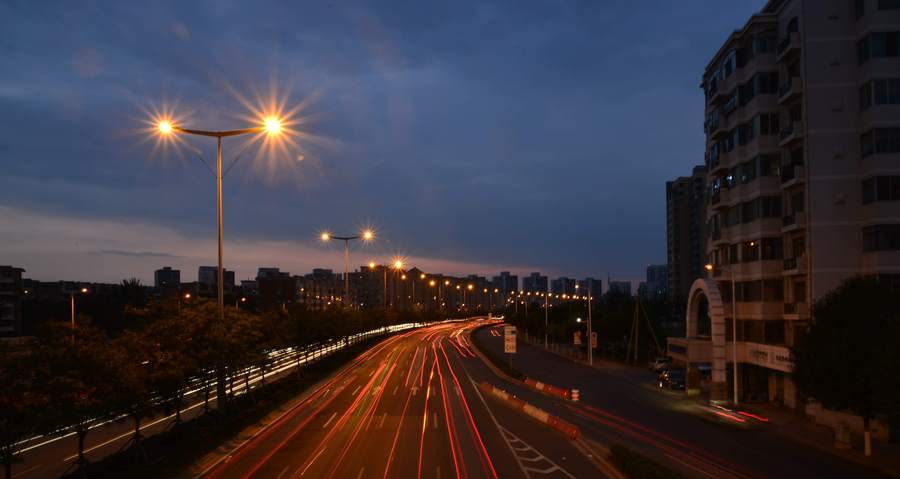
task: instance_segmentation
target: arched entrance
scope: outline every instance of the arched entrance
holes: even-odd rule
[[[710,388],[710,398],[714,400],[727,399],[725,344],[725,314],[722,299],[717,285],[713,280],[702,278],[696,280],[692,285],[690,290],[686,316],[687,320],[687,338],[709,337],[712,344],[712,364]]]

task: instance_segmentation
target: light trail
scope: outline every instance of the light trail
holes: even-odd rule
[[[453,461],[457,478],[466,477],[465,470],[465,465],[463,461],[461,447],[455,433],[454,427],[452,423],[452,412],[447,397],[446,387],[441,370],[440,364],[438,364],[437,370],[440,385],[441,397],[444,410],[444,416],[447,429],[448,438],[450,442]],[[432,342],[432,349],[436,358],[438,357],[435,344]],[[463,474],[461,476],[460,463],[462,463]],[[439,337],[435,342],[442,341]]]
[[[429,376],[425,399],[421,430],[419,450],[417,474],[417,478],[421,479],[422,475],[422,466],[424,447],[425,432],[426,432],[428,412],[428,402],[431,390],[431,384],[434,374],[434,369],[437,361],[435,357],[435,361],[433,361],[431,370]]]

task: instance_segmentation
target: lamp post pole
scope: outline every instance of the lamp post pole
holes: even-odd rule
[[[549,287],[545,293],[545,317],[544,340],[544,344],[546,350],[548,347],[548,327],[549,305],[550,291]]]
[[[737,350],[737,319],[738,311],[736,305],[736,290],[733,265],[729,266],[731,283],[732,291],[732,309],[733,329],[732,333],[733,339],[732,351],[733,371],[733,391],[734,403],[735,405],[739,404],[738,391],[738,373]]]

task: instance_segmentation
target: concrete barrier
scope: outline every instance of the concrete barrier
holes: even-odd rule
[[[575,400],[573,398],[573,391],[579,391],[577,390],[570,390],[547,384],[527,377],[524,382],[531,388],[541,392],[568,400],[577,401],[577,392]]]
[[[479,387],[483,391],[500,399],[509,406],[524,413],[562,433],[572,440],[577,440],[580,436],[580,429],[574,425],[526,402],[503,390],[486,382],[480,382]]]

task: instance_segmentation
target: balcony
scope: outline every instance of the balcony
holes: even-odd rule
[[[710,197],[710,203],[713,207],[714,206],[720,203],[721,199],[720,189],[717,189]]]
[[[784,303],[784,313],[785,319],[799,320],[800,319],[809,319],[809,309],[807,303],[801,302],[796,302],[794,303]]]
[[[710,140],[716,140],[728,132],[726,125],[727,122],[722,119],[710,123],[708,127],[708,134]]]
[[[777,104],[781,105],[790,101],[802,94],[802,82],[800,77],[791,77],[788,81],[779,87]]]
[[[799,32],[791,32],[788,36],[780,41],[779,42],[776,48],[776,62],[782,62],[787,60],[796,55],[800,51],[801,45],[801,41]]]
[[[779,138],[779,146],[784,147],[803,139],[803,123],[800,121],[793,121],[791,124],[781,131]]]
[[[781,188],[789,188],[798,184],[802,184],[805,180],[805,171],[803,165],[795,164],[789,165],[782,168],[781,173]]]
[[[796,212],[787,215],[783,217],[782,222],[782,226],[781,230],[784,233],[806,228],[806,218],[805,213],[801,212]]]
[[[808,261],[806,255],[800,255],[800,256],[789,258],[785,258],[783,261],[783,270],[782,274],[787,276],[794,275],[803,274],[807,271]]]

